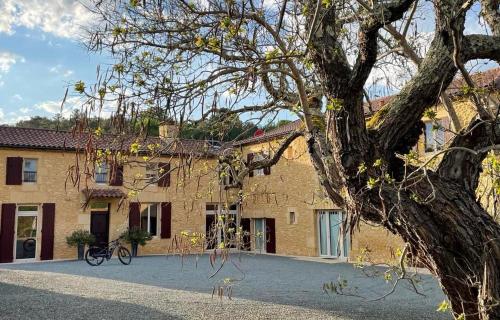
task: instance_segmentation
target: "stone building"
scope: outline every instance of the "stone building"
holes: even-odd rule
[[[219,153],[228,147],[239,151],[246,162],[271,155],[282,139],[302,125],[299,120],[260,135],[225,146],[210,141],[180,140],[173,137],[178,133],[175,124],[161,127],[160,137],[149,137],[136,140],[127,137],[103,135],[95,139],[94,152],[89,152],[89,141],[95,138],[95,133],[79,134],[60,131],[0,126],[0,263],[25,260],[75,259],[77,251],[66,244],[66,237],[78,229],[88,230],[96,236],[99,245],[118,237],[127,228],[138,227],[151,233],[154,237],[147,245],[139,250],[140,254],[162,254],[176,252],[197,252],[225,247],[223,231],[215,231],[212,243],[203,243],[203,235],[213,233],[212,226],[218,222],[224,206],[225,216],[233,218],[235,227],[249,233],[247,250],[272,254],[315,256],[342,259],[355,259],[363,249],[368,249],[377,260],[389,260],[403,244],[400,239],[379,227],[363,224],[351,233],[344,229],[344,212],[325,197],[306,149],[304,138],[298,138],[288,147],[283,156],[274,167],[253,171],[246,177],[240,190],[226,189],[217,169]],[[444,147],[452,131],[456,131],[444,106],[437,104],[433,119],[424,118],[425,131],[415,150],[423,157],[427,157]],[[476,115],[474,109],[463,93],[461,81],[457,79],[448,90],[461,127]],[[498,107],[498,90],[500,86],[500,68],[473,75],[478,87],[491,92],[491,104]],[[126,155],[128,161],[94,161],[97,154],[107,151]],[[367,118],[389,101],[390,96],[369,102],[366,107]],[[148,156],[148,149],[158,149],[154,156]],[[191,241],[195,236],[202,241]],[[442,128],[436,130],[436,121]]]

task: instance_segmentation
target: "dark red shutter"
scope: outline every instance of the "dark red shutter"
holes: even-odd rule
[[[3,203],[1,209],[0,249],[0,263],[4,263],[13,262],[13,252],[15,224],[16,204],[8,203]]]
[[[140,228],[140,204],[137,202],[131,202],[129,205],[129,229]]]
[[[271,168],[269,165],[268,167],[264,167],[263,169],[264,175],[270,175],[271,173]]]
[[[253,161],[254,155],[253,153],[248,153],[247,156],[247,165],[248,165]],[[254,174],[253,170],[249,172],[249,177],[253,177],[254,175]]]
[[[9,185],[21,185],[22,183],[23,162],[23,158],[21,157],[7,157],[6,170],[6,184]]]
[[[161,205],[161,238],[165,239],[167,238],[171,238],[171,225],[172,211],[172,207],[170,202],[162,202]]]
[[[40,260],[53,260],[54,242],[55,216],[55,203],[44,203],[42,206],[42,218],[41,241],[41,249]]]
[[[163,187],[169,187],[170,185],[170,163],[159,163],[158,166],[159,169],[163,169],[161,173],[159,171],[159,175],[158,186]]]
[[[273,218],[266,218],[266,252],[269,253],[276,253],[276,236],[275,223],[275,219]]]
[[[122,186],[123,184],[123,171],[124,169],[122,165],[117,165],[115,166],[111,166],[110,184],[110,186]]]

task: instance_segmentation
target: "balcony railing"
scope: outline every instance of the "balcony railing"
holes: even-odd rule
[[[109,182],[107,180],[107,173],[95,173],[95,182],[98,183],[105,183]]]
[[[37,178],[37,172],[35,171],[24,171],[23,176],[23,182],[36,182]]]

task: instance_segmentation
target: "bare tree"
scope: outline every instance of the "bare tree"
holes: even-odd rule
[[[89,6],[97,17],[86,42],[90,50],[111,54],[115,62],[108,72],[100,77],[97,85],[89,89],[79,82],[77,90],[89,97],[88,108],[92,111],[111,101],[118,101],[118,113],[131,115],[141,108],[156,108],[161,117],[174,118],[180,123],[199,121],[223,108],[226,114],[250,113],[249,118],[257,122],[274,116],[283,110],[294,113],[305,123],[302,129],[286,138],[272,158],[253,162],[240,168],[234,183],[239,185],[250,170],[275,164],[291,142],[303,135],[319,179],[330,199],[348,211],[352,231],[360,219],[379,224],[401,237],[408,245],[408,251],[429,269],[439,280],[450,301],[454,317],[470,319],[500,319],[500,226],[475,199],[483,161],[490,150],[497,148],[500,132],[496,110],[468,76],[466,64],[479,58],[500,62],[500,24],[499,3],[495,0],[433,0],[431,4],[412,0],[374,1],[302,0],[257,1],[253,0],[93,0]],[[408,155],[422,133],[422,115],[441,98],[448,105],[444,93],[458,71],[462,74],[478,115],[452,141],[450,147],[442,152],[443,159],[436,169],[414,164]],[[412,75],[390,102],[366,122],[363,104],[371,74],[376,70],[389,74],[394,63],[405,65],[416,64]],[[465,34],[465,19],[472,6],[480,5],[482,16],[486,22],[484,34]],[[422,17],[427,17],[426,34],[430,40],[425,53],[416,46]],[[230,157],[222,162],[229,165],[236,161]]]

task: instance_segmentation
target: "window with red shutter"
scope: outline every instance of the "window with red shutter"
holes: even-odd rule
[[[158,166],[160,172],[159,173],[158,186],[163,187],[169,187],[170,185],[170,163],[159,163]]]
[[[122,186],[123,184],[123,171],[124,169],[122,165],[113,165],[111,168],[111,172],[109,185],[112,186]]]
[[[23,167],[23,158],[21,157],[7,157],[6,168],[6,184],[9,185],[21,185],[22,183]]]

